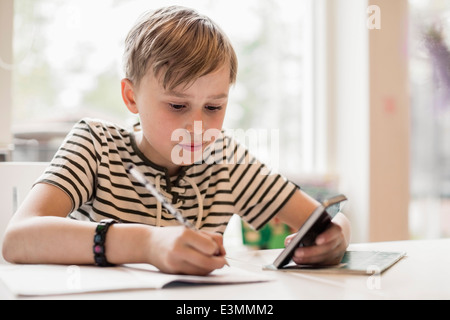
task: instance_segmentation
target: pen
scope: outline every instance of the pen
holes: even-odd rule
[[[132,175],[135,178],[163,205],[168,211],[171,215],[175,217],[179,222],[188,228],[195,230],[197,230],[194,225],[189,222],[185,217],[183,217],[181,213],[173,207],[169,201],[159,192],[133,164],[129,164],[128,170]]]
[[[151,194],[155,196],[155,197],[168,211],[172,215],[182,224],[188,228],[194,230],[198,229],[186,219],[182,215],[179,211],[174,208],[170,203],[147,179],[136,167],[136,166],[130,163],[128,170],[132,176],[138,180]],[[226,265],[229,266],[228,262],[226,262]]]

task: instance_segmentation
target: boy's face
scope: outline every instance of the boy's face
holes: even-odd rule
[[[197,79],[192,85],[185,87],[181,85],[172,90],[164,89],[159,78],[154,76],[152,72],[148,72],[142,79],[137,89],[128,79],[122,80],[122,95],[129,110],[134,113],[139,113],[142,131],[135,136],[139,149],[153,162],[168,169],[171,175],[175,174],[181,165],[188,165],[198,160],[205,148],[211,143],[210,138],[205,138],[203,133],[208,130],[221,130],[227,105],[230,85],[230,71],[228,66],[224,66],[216,71]]]

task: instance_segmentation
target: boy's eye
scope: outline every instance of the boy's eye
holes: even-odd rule
[[[206,106],[205,108],[209,111],[218,111],[222,109],[222,107],[220,106]]]
[[[175,110],[181,110],[185,107],[184,105],[176,104],[170,104],[170,107],[174,109]]]

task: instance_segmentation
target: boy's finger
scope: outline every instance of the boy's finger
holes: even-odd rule
[[[187,243],[189,246],[205,255],[210,256],[214,255],[218,252],[221,252],[220,246],[217,242],[211,235],[204,232],[200,232],[191,230],[188,230],[193,233],[191,234]]]
[[[198,272],[205,274],[212,272],[214,270],[219,269],[225,266],[227,262],[224,256],[207,256],[198,251],[191,249],[191,252],[189,252],[189,258],[184,261],[185,264],[197,269],[198,269]]]
[[[211,237],[212,240],[216,242],[217,246],[217,248],[213,255],[218,256],[223,256],[227,254],[223,245],[223,236],[220,234],[213,232],[202,231],[202,233],[203,233],[208,236]]]
[[[223,245],[223,236],[219,234],[215,233],[212,233],[210,234],[214,241],[216,241],[217,245],[218,245],[218,249],[215,253],[215,255],[220,256],[224,256],[226,255],[226,251]]]
[[[317,257],[324,256],[328,254],[337,248],[339,244],[339,242],[336,238],[335,240],[326,241],[320,245],[315,245],[307,247],[302,247],[295,250],[294,255],[295,256],[299,258],[304,258],[304,259],[312,257]]]
[[[316,242],[315,240],[316,245],[322,245],[328,242],[334,241],[335,240],[339,238],[341,234],[342,233],[340,228],[338,225],[332,224],[331,226],[318,236],[317,235]]]
[[[286,247],[292,240],[296,235],[295,233],[290,235],[289,235],[285,238],[285,242],[284,243]]]
[[[209,274],[213,271],[217,269],[220,269],[223,265],[220,263],[214,263],[213,265],[209,264],[193,263],[193,259],[189,261],[184,261],[180,262],[179,269],[174,273],[177,273],[193,275],[205,276]]]

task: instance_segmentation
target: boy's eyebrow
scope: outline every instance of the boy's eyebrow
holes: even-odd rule
[[[185,93],[172,90],[164,92],[167,95],[174,96],[180,98],[192,98],[192,95],[190,95]],[[206,97],[209,99],[217,100],[220,99],[228,98],[228,94],[226,93],[222,93],[220,94],[213,95]]]

